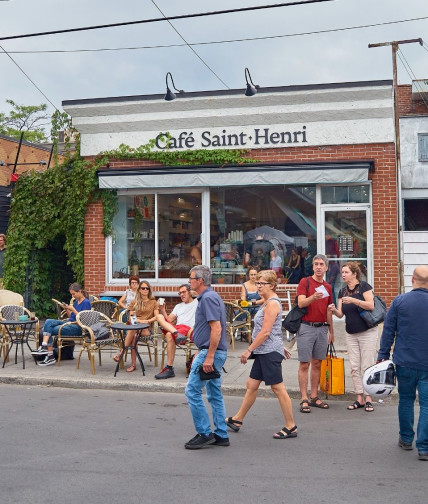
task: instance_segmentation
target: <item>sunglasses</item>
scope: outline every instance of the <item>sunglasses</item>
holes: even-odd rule
[[[148,290],[146,291],[150,290],[149,287],[140,287],[139,291],[140,290]]]

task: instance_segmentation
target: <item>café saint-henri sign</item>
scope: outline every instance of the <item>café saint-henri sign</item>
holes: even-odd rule
[[[174,134],[168,133],[159,133],[156,137],[155,142],[157,149],[179,149],[190,150],[194,148],[238,148],[263,147],[302,144],[307,143],[307,135],[306,126],[302,126],[301,130],[291,131],[279,131],[275,129],[266,127],[231,133],[226,128],[217,133],[210,130],[206,130],[196,133],[184,130]]]

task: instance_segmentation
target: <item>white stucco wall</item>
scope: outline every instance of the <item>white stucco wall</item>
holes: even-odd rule
[[[418,133],[428,133],[428,117],[420,116],[414,117],[406,117],[400,118],[400,134],[401,156],[402,184],[402,189],[428,189],[428,162],[418,162]]]

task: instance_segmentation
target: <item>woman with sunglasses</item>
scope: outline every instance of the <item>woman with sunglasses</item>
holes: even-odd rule
[[[151,326],[159,314],[159,306],[155,298],[152,293],[151,287],[148,281],[142,280],[139,285],[138,291],[133,302],[129,305],[129,315],[135,315],[138,323],[145,323]],[[137,334],[137,331],[128,330],[126,335],[125,342],[126,347],[130,346],[135,347]],[[131,351],[131,366],[126,369],[127,372],[132,372],[136,370],[136,353],[134,347]],[[142,334],[144,336],[150,336],[150,329],[145,329]],[[120,358],[120,353],[113,358],[117,362]]]
[[[241,356],[241,363],[246,364],[248,359],[253,358],[254,362],[246,385],[247,389],[241,406],[237,413],[233,416],[226,418],[226,424],[231,430],[238,432],[242,426],[244,418],[256,400],[259,387],[262,381],[269,385],[279,401],[284,418],[285,425],[280,431],[273,435],[273,439],[285,439],[297,437],[297,427],[294,422],[291,401],[284,384],[282,374],[282,362],[284,358],[290,358],[291,354],[283,347],[282,328],[282,307],[280,299],[276,296],[277,274],[271,270],[260,271],[257,277],[256,286],[264,302],[254,317],[254,327],[251,343]]]
[[[138,291],[139,284],[139,280],[138,276],[133,275],[129,277],[129,287],[124,293],[118,302],[121,309],[128,309],[131,303],[133,302]]]

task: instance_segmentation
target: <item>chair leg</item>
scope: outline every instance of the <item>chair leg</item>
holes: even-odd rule
[[[80,361],[81,357],[82,354],[85,349],[85,348],[83,345],[79,353],[77,361],[76,369],[79,369],[80,365]]]
[[[232,351],[236,350],[235,349],[235,345],[234,341],[235,341],[233,328],[231,326],[230,331],[230,336],[232,348]]]
[[[95,358],[94,351],[90,351],[90,359],[92,374],[95,375]]]
[[[157,367],[158,365],[158,351],[157,347],[154,347],[154,366]]]

